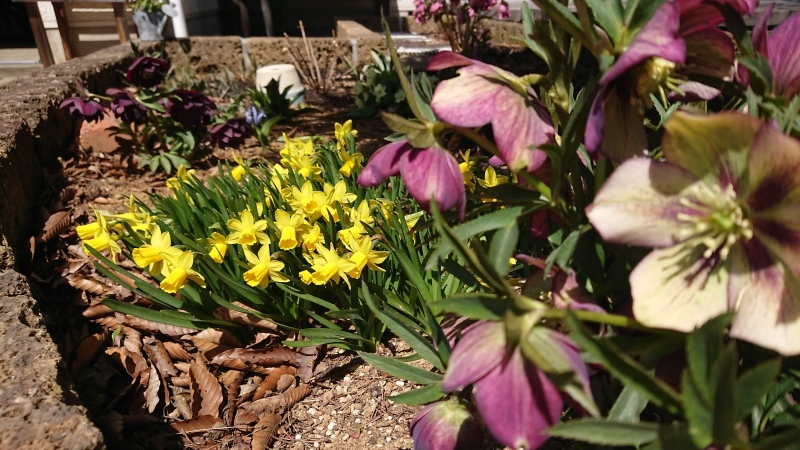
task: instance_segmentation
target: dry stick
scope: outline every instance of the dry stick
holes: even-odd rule
[[[321,74],[319,69],[319,65],[317,60],[316,55],[307,39],[302,21],[300,21],[299,24],[304,45],[310,61],[313,65],[315,71],[316,77],[315,81],[319,90],[324,91],[326,90],[327,86],[322,86],[321,83],[323,83]]]

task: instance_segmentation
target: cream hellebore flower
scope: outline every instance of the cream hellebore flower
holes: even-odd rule
[[[279,272],[285,267],[283,262],[271,259],[268,245],[263,245],[259,250],[257,256],[247,249],[243,251],[251,269],[243,274],[244,281],[249,285],[254,287],[258,286],[265,289],[268,285],[270,280],[276,282],[287,282],[290,280]]]
[[[175,293],[183,287],[189,279],[193,281],[201,287],[206,287],[203,276],[192,269],[194,258],[192,251],[185,251],[175,255],[167,255],[166,257],[168,272],[160,284],[160,288],[167,293]]]
[[[587,211],[588,218],[606,241],[656,248],[632,271],[630,278],[634,315],[647,326],[690,332],[712,318],[728,311],[736,311],[732,324],[731,336],[789,355],[800,354],[800,179],[800,142],[751,116],[739,113],[698,116],[677,112],[666,125],[662,147],[666,163],[640,157],[625,161],[606,182]]]
[[[245,246],[251,245],[258,243],[265,245],[270,243],[268,235],[264,231],[267,227],[267,222],[263,220],[254,221],[252,213],[248,210],[242,211],[240,220],[234,219],[228,220],[227,227],[233,231],[226,237],[226,244],[239,244]]]

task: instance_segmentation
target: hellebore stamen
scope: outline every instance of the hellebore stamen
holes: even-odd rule
[[[677,64],[660,57],[652,57],[631,69],[634,81],[635,91],[639,97],[646,98],[660,86],[667,81],[675,68]]]

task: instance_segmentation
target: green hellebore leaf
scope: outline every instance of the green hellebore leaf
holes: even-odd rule
[[[546,431],[550,436],[601,445],[618,446],[637,446],[658,440],[660,431],[665,425],[653,423],[640,423],[616,422],[607,420],[583,419],[562,423],[550,428]]]

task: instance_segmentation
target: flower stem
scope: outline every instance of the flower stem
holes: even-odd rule
[[[683,334],[675,331],[648,327],[634,319],[629,317],[616,314],[591,312],[591,311],[578,310],[570,309],[571,313],[579,320],[583,322],[588,322],[626,328],[671,337],[676,337],[683,336]],[[567,314],[567,310],[563,309],[552,308],[542,313],[541,317],[544,319],[565,319]]]

